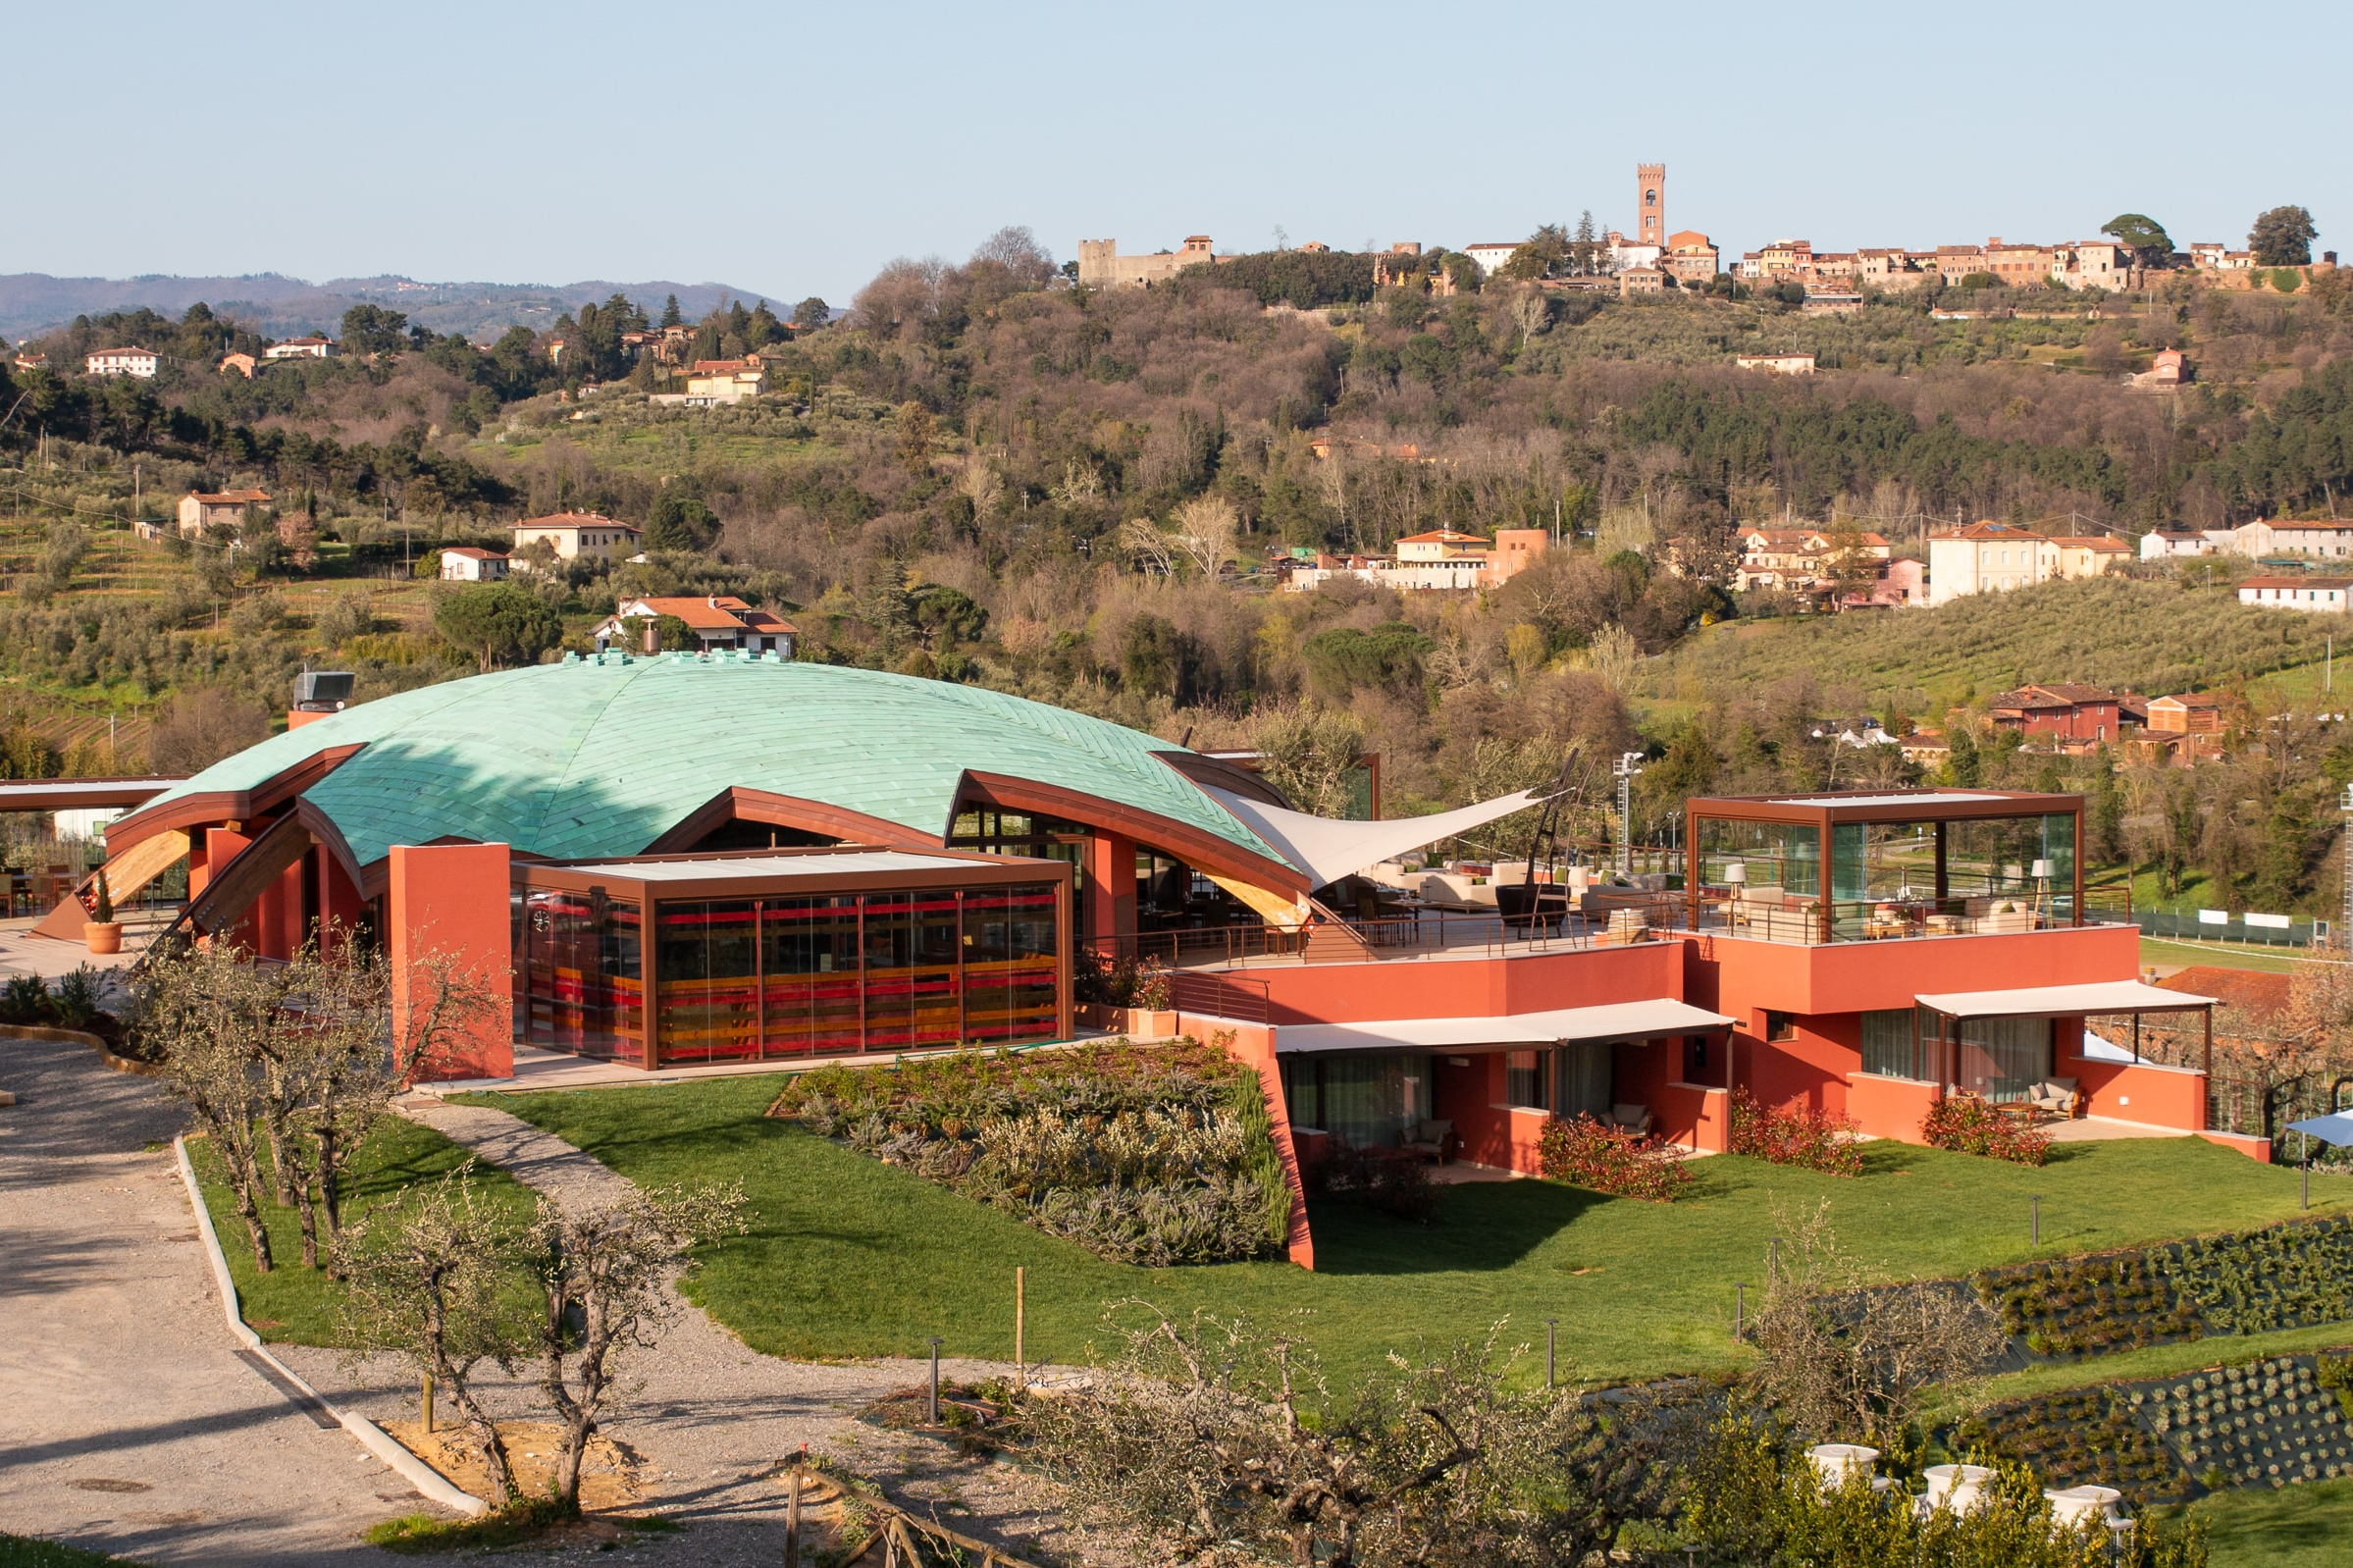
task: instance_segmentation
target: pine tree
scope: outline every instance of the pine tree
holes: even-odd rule
[[[663,329],[683,325],[683,317],[678,298],[674,292],[668,295],[659,323]]]

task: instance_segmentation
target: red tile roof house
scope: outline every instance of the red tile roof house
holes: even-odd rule
[[[443,549],[440,553],[439,572],[440,580],[472,582],[495,581],[507,576],[509,560],[505,553],[477,548],[458,547]]]
[[[2237,591],[2239,603],[2267,607],[2281,607],[2301,611],[2344,614],[2353,599],[2353,577],[2298,575],[2249,577],[2241,580]]]
[[[2078,683],[2035,684],[1996,696],[1989,703],[1989,715],[1996,724],[2031,735],[2054,735],[2063,740],[2091,743],[2117,741],[2127,718],[2128,696]]]
[[[793,624],[732,596],[640,598],[620,601],[615,613],[592,632],[600,647],[629,643],[624,621],[634,618],[651,621],[666,615],[682,620],[697,640],[700,652],[730,649],[754,653],[773,653],[787,661],[794,657],[798,632]]]

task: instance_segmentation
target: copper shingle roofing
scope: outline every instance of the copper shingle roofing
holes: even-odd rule
[[[1173,744],[1109,722],[983,689],[892,674],[735,654],[642,657],[608,654],[477,676],[369,701],[250,747],[166,792],[122,824],[130,843],[141,818],[186,797],[251,791],[327,752],[357,748],[300,797],[334,823],[362,866],[383,858],[392,847],[454,839],[508,843],[518,852],[558,859],[636,855],[728,788],[794,797],[899,824],[936,840],[944,835],[968,771],[1045,785],[1219,838],[1238,851],[1286,867],[1291,863],[1162,758],[1191,756]]]

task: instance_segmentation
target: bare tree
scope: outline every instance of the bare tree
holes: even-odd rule
[[[261,973],[245,952],[223,940],[206,947],[186,949],[149,967],[132,994],[128,1027],[151,1059],[161,1061],[167,1090],[191,1108],[205,1124],[246,1227],[260,1273],[273,1268],[270,1238],[259,1209],[263,1186],[256,1128],[269,1123],[272,1088],[261,1046],[273,1025],[280,996],[275,982]]]
[[[1663,1472],[1637,1422],[1609,1422],[1569,1390],[1518,1391],[1505,1376],[1522,1351],[1502,1349],[1496,1337],[1422,1361],[1396,1355],[1347,1399],[1333,1394],[1305,1346],[1203,1314],[1180,1326],[1144,1302],[1116,1306],[1110,1322],[1122,1344],[1105,1381],[1089,1397],[1037,1403],[1030,1417],[1039,1435],[1038,1454],[1095,1516],[1159,1535],[1185,1554],[1356,1568],[1461,1568],[1580,1562],[1608,1546]]]
[[[1968,1290],[1931,1282],[1892,1288],[1866,1286],[1863,1270],[1838,1247],[1826,1202],[1801,1224],[1776,1216],[1783,1238],[1754,1322],[1753,1338],[1760,1355],[1753,1375],[1760,1389],[1795,1428],[1826,1440],[1863,1441],[1903,1432],[1918,1412],[1926,1389],[1954,1392],[1984,1373],[2002,1349],[2004,1334],[1997,1317]]]
[[[409,1084],[426,1071],[448,1065],[487,1029],[499,1033],[511,1027],[507,1004],[493,986],[493,973],[482,962],[429,944],[421,944],[405,974],[405,1006],[393,1010],[392,1073],[397,1084]]]
[[[693,1242],[745,1230],[741,1182],[725,1189],[631,1191],[620,1203],[568,1216],[544,1197],[528,1246],[546,1308],[540,1327],[541,1386],[563,1430],[553,1482],[556,1500],[566,1511],[577,1512],[581,1465],[623,1356],[632,1348],[649,1347],[679,1312],[671,1275]]]
[[[1141,567],[1165,577],[1173,575],[1177,548],[1175,538],[1146,518],[1138,517],[1122,524],[1119,536],[1120,545]]]
[[[1363,724],[1348,712],[1312,706],[1270,704],[1254,711],[1245,729],[1251,745],[1259,754],[1260,772],[1300,810],[1326,816],[1340,816],[1349,805],[1348,775],[1365,750],[1367,739]]]
[[[340,1235],[335,1251],[337,1270],[347,1283],[338,1336],[349,1352],[388,1351],[406,1358],[457,1406],[483,1456],[497,1506],[504,1507],[513,1497],[513,1472],[503,1441],[470,1386],[475,1368],[487,1359],[509,1371],[535,1348],[537,1333],[514,1289],[521,1238],[483,1204],[475,1186],[471,1160],[429,1186],[413,1190],[398,1208],[380,1209]]]
[[[1233,505],[1222,497],[1204,496],[1187,500],[1177,510],[1168,537],[1176,549],[1188,558],[1204,578],[1215,581],[1222,567],[1233,558],[1237,517]]]

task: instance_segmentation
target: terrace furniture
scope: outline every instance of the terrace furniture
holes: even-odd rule
[[[1745,929],[1767,940],[1799,942],[1812,941],[1818,934],[1818,908],[1811,899],[1789,893],[1780,887],[1740,887],[1728,907],[1733,927]]]
[[[1453,1138],[1453,1123],[1449,1120],[1425,1120],[1418,1121],[1413,1130],[1400,1133],[1399,1153],[1406,1156],[1425,1158],[1439,1164],[1447,1163]]]
[[[1963,916],[1942,914],[1934,914],[1926,916],[1923,922],[1925,933],[1931,935],[1947,935],[1961,934],[1965,928]]]
[[[1652,1116],[1646,1105],[1618,1103],[1612,1106],[1609,1118],[1611,1124],[1640,1136],[1648,1134],[1652,1124]]]
[[[2027,900],[2021,896],[2004,896],[1969,898],[1963,907],[1975,934],[2010,934],[2027,932],[2036,928],[2037,921]]]
[[[2028,1091],[2026,1103],[2040,1111],[2062,1118],[2072,1119],[2079,1103],[2078,1080],[2072,1077],[2055,1077],[2032,1085]]]

